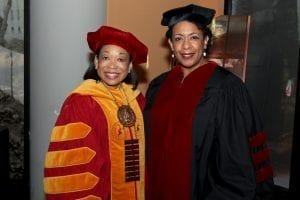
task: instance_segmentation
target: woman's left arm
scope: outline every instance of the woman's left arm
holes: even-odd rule
[[[225,85],[221,87],[218,110],[218,124],[216,134],[216,151],[215,162],[219,178],[219,182],[216,187],[218,187],[231,199],[260,199],[259,196],[264,195],[264,199],[272,193],[271,190],[273,183],[273,173],[270,160],[270,152],[266,142],[266,134],[263,130],[261,121],[248,93],[247,89],[243,83],[237,78],[233,77],[226,81]]]

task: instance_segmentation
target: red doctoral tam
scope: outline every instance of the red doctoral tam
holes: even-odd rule
[[[90,49],[95,53],[96,53],[105,45],[116,45],[126,50],[130,55],[132,59],[132,63],[135,64],[139,64],[147,62],[147,58],[148,48],[132,34],[133,33],[123,31],[112,27],[106,26],[101,26],[97,31],[93,32],[88,32],[87,35],[87,41]]]

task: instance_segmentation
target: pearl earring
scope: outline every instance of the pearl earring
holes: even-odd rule
[[[177,63],[177,61],[174,53],[171,54],[170,63],[170,68],[173,68]]]

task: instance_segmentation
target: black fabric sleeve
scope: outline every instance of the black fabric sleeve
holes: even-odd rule
[[[217,115],[216,122],[215,139],[210,156],[213,160],[208,178],[212,184],[211,192],[206,199],[225,199],[235,200],[256,199],[267,199],[268,195],[264,197],[259,197],[255,171],[252,158],[252,151],[249,145],[249,138],[263,132],[261,121],[248,93],[247,89],[241,80],[233,75],[229,75],[221,85],[217,94],[217,107],[216,111]],[[269,194],[266,190],[265,194]]]

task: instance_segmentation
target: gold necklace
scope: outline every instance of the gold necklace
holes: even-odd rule
[[[106,83],[101,82],[103,85],[107,90],[112,97],[114,101],[118,108],[117,115],[119,122],[125,127],[131,127],[135,125],[136,121],[136,116],[132,108],[130,107],[128,98],[121,84],[119,88],[121,90],[126,99],[127,103],[127,105],[122,104],[124,105],[119,106],[117,101],[116,98],[105,84]]]

